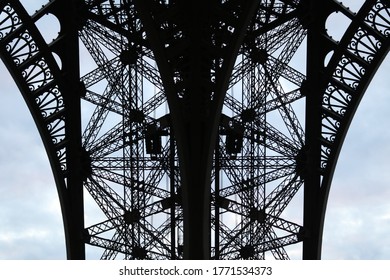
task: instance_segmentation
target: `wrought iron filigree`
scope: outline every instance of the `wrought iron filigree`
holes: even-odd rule
[[[388,27],[390,23],[389,17],[390,11],[388,5],[385,1],[372,1],[376,3],[366,2],[360,12],[368,10],[365,20],[365,24],[355,26],[351,24],[349,29],[341,42],[334,47],[338,50],[338,54],[335,53],[329,64],[328,62],[328,68],[333,67],[330,79],[323,96],[324,119],[322,127],[323,138],[334,143],[336,138],[341,139],[344,133],[345,125],[351,120],[355,105],[351,104],[358,104],[365,89],[363,85],[361,84],[365,77],[372,75],[373,71],[372,64],[375,65],[375,60],[384,47],[384,43],[389,37]],[[328,160],[335,161],[334,157],[338,148],[333,148],[341,143],[329,146],[324,146],[322,150],[323,155],[322,166],[324,167],[328,166]],[[331,125],[332,129],[329,129],[329,122],[337,125]],[[344,50],[337,46],[345,46]],[[335,163],[329,164],[333,168]],[[362,17],[358,13],[357,18]],[[330,110],[332,114],[328,112]]]
[[[130,0],[126,1],[68,1],[76,17],[68,17],[69,11],[62,10],[64,1],[53,0],[30,17],[18,0],[0,1],[0,54],[19,86],[31,110],[43,138],[53,167],[66,221],[72,223],[70,206],[74,197],[67,194],[73,184],[84,188],[101,213],[98,219],[76,226],[76,234],[68,239],[68,247],[78,246],[78,253],[87,244],[98,250],[102,259],[182,259],[185,242],[188,196],[188,159],[181,158],[188,150],[189,136],[183,134],[192,127],[179,126],[190,120],[207,128],[213,117],[218,117],[212,132],[215,147],[210,155],[210,180],[206,188],[211,202],[207,206],[209,259],[264,259],[270,256],[279,259],[289,259],[288,246],[308,242],[312,236],[303,220],[290,215],[286,210],[294,199],[299,199],[303,186],[318,173],[322,195],[326,193],[348,125],[368,83],[389,48],[390,11],[387,0],[367,0],[356,15],[336,1],[323,1],[324,10],[315,15],[310,1],[215,1],[204,12],[212,16],[200,16],[195,29],[186,16],[186,11],[175,1]],[[303,73],[291,66],[309,31],[314,32],[326,49],[315,54],[321,69],[313,69],[314,73]],[[55,60],[56,55],[65,66],[73,58],[69,58],[64,40],[78,37],[83,57],[89,57],[88,69],[68,80],[63,77],[70,74]],[[340,41],[336,42],[327,35],[322,20],[334,12],[342,13],[352,22]],[[54,42],[47,44],[35,25],[48,12],[61,20],[61,34]],[[317,117],[317,134],[313,136],[305,125]],[[83,118],[71,112],[79,100]],[[317,201],[320,208],[327,203],[325,195]],[[313,116],[307,113],[309,106],[318,106]],[[307,158],[314,153],[313,142],[318,145],[316,158]],[[74,139],[75,133],[80,125],[80,139]],[[193,135],[201,142],[203,132]],[[198,104],[196,110],[191,106],[194,99]],[[318,103],[311,103],[314,96],[318,97]],[[319,214],[317,220],[324,218]]]
[[[13,32],[19,27],[22,25],[22,20],[17,13],[13,7],[12,4],[8,3],[2,3],[1,6],[0,25],[1,23],[0,35],[0,39],[2,39],[8,35],[9,34]]]

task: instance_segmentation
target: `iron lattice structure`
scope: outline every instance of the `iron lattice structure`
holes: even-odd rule
[[[262,259],[269,257],[288,259],[288,245],[299,244],[304,259],[320,259],[322,229],[329,190],[338,155],[350,123],[366,88],[389,49],[390,19],[390,2],[386,0],[366,0],[358,12],[354,13],[337,1],[285,0],[84,0],[52,0],[30,16],[18,0],[0,0],[0,54],[22,93],[40,132],[53,169],[62,209],[68,255],[69,259],[84,259],[86,244],[100,249],[101,259]],[[334,13],[340,13],[350,23],[339,42],[332,38],[327,27]],[[48,15],[59,22],[59,33],[48,40],[37,26]],[[87,220],[86,197],[104,214]]]

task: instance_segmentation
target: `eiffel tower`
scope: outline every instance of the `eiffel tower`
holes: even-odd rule
[[[0,0],[0,56],[17,84],[36,124],[50,160],[62,209],[68,259],[86,259],[86,246],[96,249],[103,259],[289,259],[289,247],[298,245],[302,250],[302,259],[320,259],[323,227],[328,196],[339,153],[359,102],[390,48],[390,0],[366,0],[357,13],[335,0],[96,0],[51,0],[39,10],[30,15],[19,0]],[[339,38],[335,38],[330,26],[335,23],[336,14],[349,23]],[[49,37],[39,23],[48,18],[59,25],[58,34]],[[100,213],[98,221],[88,221],[87,212]],[[87,198],[94,202],[93,207],[85,204]],[[301,206],[291,211],[292,204]]]

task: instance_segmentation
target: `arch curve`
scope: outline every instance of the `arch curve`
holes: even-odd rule
[[[81,1],[72,0],[69,11],[63,1],[52,1],[30,17],[18,0],[0,1],[0,55],[17,83],[37,125],[52,165],[62,206],[69,258],[85,258],[85,243],[103,249],[102,258],[178,258],[189,257],[188,245],[200,249],[202,257],[213,258],[288,258],[285,246],[303,243],[304,258],[319,258],[323,223],[329,190],[337,159],[350,123],[366,88],[389,49],[389,8],[385,0],[367,0],[356,15],[334,0],[322,1],[320,9],[310,1],[267,1],[243,5],[228,5],[224,0],[207,10],[193,4],[201,16],[198,23],[208,31],[201,34],[183,14],[194,17],[193,11],[172,2],[132,1],[88,1],[80,7]],[[325,23],[330,11],[340,11],[352,21],[339,42],[331,40],[325,30]],[[303,186],[309,197],[305,202],[303,224],[284,216],[284,210]],[[48,43],[35,25],[46,13],[51,13],[59,19],[61,27],[60,34]],[[104,215],[103,220],[88,227],[84,226],[83,188],[88,192]],[[308,45],[306,75],[288,65],[307,35]],[[93,70],[81,77],[79,71],[79,40],[95,65]],[[81,99],[93,111],[81,135]],[[306,100],[305,127],[294,108],[297,100]],[[206,192],[199,196],[195,184],[199,181]],[[198,219],[199,210],[211,220]],[[77,14],[76,20],[66,20],[70,13]],[[202,167],[201,181],[194,166]],[[188,227],[190,218],[198,223]],[[241,91],[238,98],[233,94],[237,89]],[[207,161],[200,151],[208,152]],[[192,185],[192,198],[187,186]],[[193,43],[190,38],[202,38]]]

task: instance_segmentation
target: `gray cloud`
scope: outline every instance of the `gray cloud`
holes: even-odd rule
[[[323,259],[390,259],[390,202],[390,163],[388,159],[390,152],[390,132],[388,125],[390,118],[390,81],[387,76],[390,71],[390,60],[387,58],[366,94],[353,122],[342,151],[330,194],[324,234]],[[57,194],[46,154],[28,110],[10,77],[1,65],[0,72],[0,194],[0,259],[65,259],[65,249],[62,223]],[[44,0],[29,1],[22,1],[28,6],[30,13],[48,1]],[[292,249],[292,257],[299,256],[300,245]],[[93,249],[88,249],[91,255],[95,254]]]

